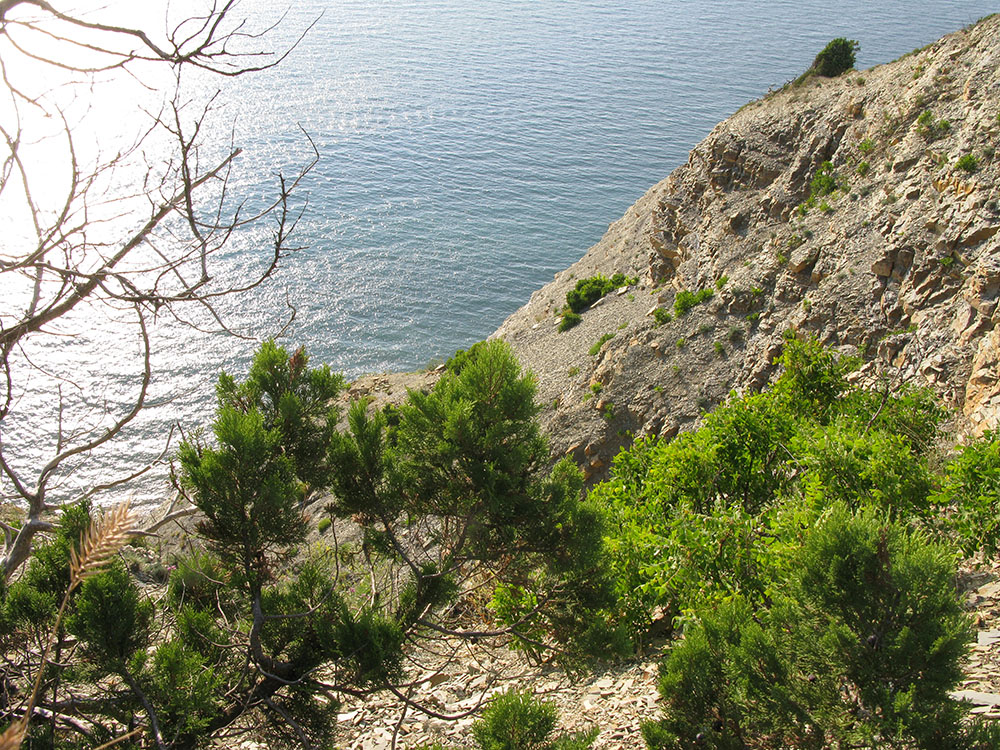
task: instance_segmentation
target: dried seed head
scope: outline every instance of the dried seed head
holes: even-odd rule
[[[104,515],[99,524],[92,522],[86,531],[81,536],[79,551],[72,549],[70,566],[71,580],[71,589],[77,586],[90,576],[95,575],[126,542],[134,522],[127,500]]]
[[[26,732],[26,725],[22,718],[11,723],[0,737],[0,750],[19,750]]]

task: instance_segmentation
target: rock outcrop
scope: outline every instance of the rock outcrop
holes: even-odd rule
[[[887,65],[833,79],[813,78],[750,103],[716,128],[669,177],[649,190],[582,258],[541,289],[497,330],[538,377],[544,424],[558,452],[572,455],[595,481],[606,475],[612,456],[636,434],[671,435],[690,426],[730,392],[759,390],[773,376],[784,330],[814,335],[826,344],[862,358],[861,380],[930,385],[967,420],[962,428],[975,433],[997,427],[1000,416],[1000,252],[999,157],[994,150],[1000,127],[1000,18],[993,17]],[[611,294],[583,314],[581,325],[558,333],[558,314],[577,279],[617,273],[638,277],[638,284]],[[678,291],[713,289],[713,298],[659,326],[651,313],[657,306],[671,310]],[[830,161],[838,189],[810,201],[812,179]],[[605,334],[615,334],[594,356],[587,352]]]

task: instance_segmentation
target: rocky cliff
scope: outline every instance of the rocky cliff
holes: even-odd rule
[[[613,455],[636,434],[671,435],[689,426],[731,392],[759,389],[770,380],[786,329],[816,336],[827,345],[864,358],[859,379],[930,385],[965,418],[963,428],[976,432],[997,426],[1000,415],[1000,333],[997,303],[1000,290],[1000,194],[996,188],[1000,157],[994,150],[1000,130],[1000,17],[993,17],[889,64],[832,79],[812,78],[752,102],[715,128],[691,153],[688,162],[647,192],[584,256],[538,291],[493,334],[510,342],[524,363],[538,375],[544,425],[558,452],[572,455],[594,480],[605,476]],[[619,272],[639,282],[610,294],[584,313],[580,325],[560,334],[558,313],[578,279]],[[678,292],[711,289],[715,296],[667,322],[657,325],[654,308],[671,311]],[[614,334],[594,355],[588,352],[607,334]],[[831,178],[813,182],[818,172]]]

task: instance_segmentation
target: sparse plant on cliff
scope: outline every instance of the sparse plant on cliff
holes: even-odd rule
[[[605,333],[591,346],[588,352],[590,356],[596,356],[600,351],[606,342],[614,338],[616,333]]]
[[[561,320],[558,328],[559,332],[564,332],[569,330],[580,323],[582,320],[582,316],[568,309],[564,309],[561,314]]]
[[[615,289],[637,283],[638,279],[634,277],[627,277],[620,273],[616,273],[609,279],[601,274],[579,280],[573,289],[566,296],[566,305],[560,313],[562,318],[559,328],[560,332],[567,330],[580,322],[580,314],[589,307]]]
[[[616,273],[609,279],[601,275],[579,280],[573,290],[566,294],[567,307],[578,314],[614,289],[636,283],[636,279],[626,278],[622,273]]]
[[[832,194],[839,186],[838,181],[838,177],[831,162],[825,161],[819,166],[810,183],[810,199]]]
[[[955,164],[955,168],[971,174],[977,171],[979,166],[977,158],[969,152],[958,159]]]
[[[686,289],[678,292],[674,301],[674,311],[678,318],[685,315],[692,309],[699,304],[710,299],[714,296],[714,291],[710,288],[703,288],[696,292],[692,292]]]
[[[815,206],[818,199],[834,194],[838,189],[842,189],[841,180],[830,161],[823,161],[810,181],[810,193],[804,202],[798,206],[798,212],[800,216],[806,215],[809,209]],[[831,210],[828,203],[824,202],[825,207]]]
[[[917,131],[928,141],[932,141],[943,137],[950,131],[950,122],[946,119],[935,120],[931,110],[926,110],[918,116],[916,121],[917,127]]]

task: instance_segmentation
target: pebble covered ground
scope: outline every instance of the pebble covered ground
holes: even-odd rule
[[[435,741],[455,747],[468,746],[476,709],[492,695],[511,689],[531,689],[542,699],[554,702],[560,711],[560,730],[579,732],[597,726],[600,730],[593,748],[635,750],[644,748],[639,724],[659,716],[656,648],[646,655],[600,669],[574,681],[554,665],[531,665],[522,653],[500,650],[478,655],[443,640],[433,652],[409,666],[416,683],[408,698],[441,715],[432,717],[384,693],[342,706],[337,747],[346,750],[383,750],[413,748]],[[954,695],[968,703],[970,713],[1000,720],[1000,565],[971,567],[965,565],[959,579],[976,632],[976,641],[971,645],[965,665],[965,678]]]

